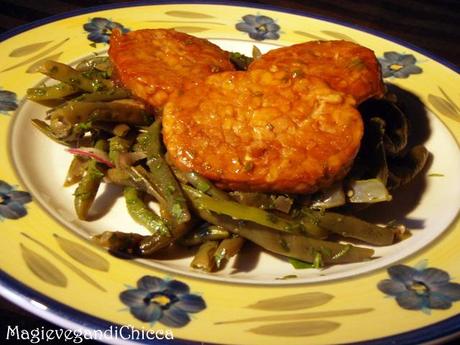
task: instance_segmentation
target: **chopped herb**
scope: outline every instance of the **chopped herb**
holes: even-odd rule
[[[439,173],[431,173],[427,175],[430,177],[443,177],[446,175]]]

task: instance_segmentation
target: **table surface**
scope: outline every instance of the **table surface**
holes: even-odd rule
[[[268,5],[286,8],[314,15],[318,15],[378,31],[405,41],[431,53],[459,67],[460,63],[460,1],[456,0],[403,0],[309,0],[251,0],[254,5]],[[33,21],[70,11],[93,6],[130,2],[125,0],[7,0],[0,0],[0,33]],[[56,327],[22,310],[0,297],[0,338],[4,339],[6,333],[7,325],[22,325],[23,328],[32,329],[39,327],[51,328]],[[228,0],[225,3],[233,2]]]

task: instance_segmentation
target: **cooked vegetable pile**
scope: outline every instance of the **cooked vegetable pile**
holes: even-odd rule
[[[108,57],[96,56],[80,62],[75,68],[53,61],[45,61],[37,70],[58,82],[28,89],[28,98],[32,101],[58,104],[49,110],[45,121],[34,119],[33,124],[46,135],[57,142],[68,147],[68,152],[74,155],[64,184],[66,187],[77,184],[74,196],[75,213],[85,221],[101,183],[117,184],[122,188],[128,214],[151,233],[147,236],[126,232],[130,229],[111,229],[93,238],[97,243],[115,253],[138,257],[154,257],[175,246],[199,247],[190,266],[209,272],[221,269],[230,258],[239,253],[246,239],[269,251],[292,259],[310,263],[313,268],[372,259],[375,250],[350,243],[366,243],[373,246],[388,246],[408,236],[403,227],[392,224],[382,226],[368,223],[355,217],[351,211],[355,207],[391,200],[391,191],[412,180],[422,170],[429,152],[422,146],[408,147],[409,126],[407,117],[394,101],[387,99],[365,101],[359,108],[365,122],[365,132],[360,151],[350,172],[341,182],[312,195],[291,195],[236,191],[226,192],[215,187],[212,183],[196,173],[177,171],[169,162],[162,141],[160,115],[155,118],[143,103],[130,97],[129,91],[116,85],[111,79],[112,67]],[[232,53],[232,60],[238,69],[245,69],[252,59],[238,53]],[[158,215],[147,204],[154,199],[159,205],[161,211]]]

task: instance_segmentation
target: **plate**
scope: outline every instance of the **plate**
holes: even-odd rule
[[[172,336],[177,343],[276,344],[281,342],[322,344],[372,342],[419,343],[454,335],[460,328],[459,242],[460,170],[460,96],[457,91],[459,76],[453,67],[404,43],[362,29],[275,8],[199,3],[164,3],[153,5],[132,3],[123,7],[105,7],[90,9],[37,23],[4,35],[0,53],[0,204],[1,258],[0,290],[4,296],[33,313],[74,331],[73,336],[111,336],[111,342],[169,342]],[[377,249],[377,258],[370,262],[336,266],[320,270],[296,270],[279,257],[251,248],[216,274],[206,274],[189,269],[190,253],[161,260],[124,260],[111,255],[90,243],[89,236],[107,229],[144,231],[129,219],[116,189],[108,187],[99,193],[92,222],[77,221],[72,209],[72,188],[61,187],[71,155],[32,128],[30,118],[43,118],[47,108],[24,100],[26,89],[46,81],[42,76],[32,72],[37,63],[47,58],[73,64],[88,56],[106,52],[111,31],[115,26],[131,30],[143,28],[170,28],[208,39],[225,49],[250,54],[254,45],[264,52],[274,48],[312,40],[342,39],[359,43],[374,50],[381,64],[386,83],[403,101],[416,124],[415,131],[431,153],[430,163],[424,175],[395,195],[392,203],[367,216],[380,221],[392,217],[412,229],[413,236],[404,242]]]

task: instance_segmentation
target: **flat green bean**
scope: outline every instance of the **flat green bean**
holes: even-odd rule
[[[259,224],[234,219],[226,215],[218,214],[208,211],[199,196],[188,188],[183,187],[195,210],[201,218],[215,225],[219,225],[231,232],[239,235],[253,242],[267,250],[284,256],[291,257],[308,262],[313,262],[316,256],[320,253],[325,264],[357,262],[365,261],[370,259],[374,253],[373,249],[364,248],[316,239],[299,234],[282,232],[277,231]]]
[[[62,135],[58,134],[58,135],[52,130],[50,124],[49,126],[46,122],[36,119],[32,119],[32,123],[36,129],[37,128],[39,130],[48,137],[57,143],[58,143],[65,146],[71,146],[70,142],[64,140]]]
[[[121,168],[120,159],[120,154],[128,151],[131,145],[131,141],[127,139],[120,137],[116,136],[109,139],[109,156],[110,160],[114,163],[117,168]]]
[[[245,242],[244,238],[237,235],[233,236],[233,237],[222,240],[219,245],[214,254],[214,258],[217,269],[220,269],[224,264],[226,262],[232,257],[236,255],[240,250]]]
[[[162,206],[171,216],[170,221],[180,224],[188,222],[191,218],[186,202],[185,197],[178,182],[175,178],[170,168],[162,154],[161,139],[161,120],[156,120],[148,129],[146,133],[140,135],[139,142],[141,146],[145,151],[147,155],[147,164],[150,170],[151,181],[155,184],[158,191],[163,197],[166,203]]]
[[[97,163],[97,161],[93,159],[90,159],[87,165],[86,171],[84,175],[80,181],[78,186],[74,193],[74,207],[78,218],[82,220],[86,220],[88,215],[89,210],[92,205],[95,198],[101,182],[104,176],[101,165]],[[95,147],[104,151],[106,144],[105,140],[98,140]]]
[[[163,219],[147,207],[143,201],[139,197],[138,193],[136,189],[132,187],[124,187],[124,195],[128,212],[134,220],[138,223],[142,225],[153,234],[169,237],[171,237],[171,233]]]
[[[197,230],[189,232],[179,240],[180,244],[187,246],[192,246],[204,243],[205,241],[212,240],[216,241],[217,240],[222,240],[226,239],[230,237],[230,233],[226,230],[221,227],[213,225],[206,224],[198,228]]]
[[[42,73],[52,78],[78,88],[84,91],[89,92],[99,91],[105,89],[109,89],[113,87],[113,82],[102,78],[98,78],[92,79],[88,78],[83,75],[84,72],[80,72],[69,66],[65,64],[54,61],[47,60],[43,62],[39,67],[38,65],[37,71]]]
[[[200,246],[191,263],[191,267],[197,269],[202,270],[207,272],[211,272],[215,270],[215,265],[214,254],[217,248],[219,243],[216,241],[206,241]]]
[[[41,101],[60,99],[76,93],[80,91],[78,87],[71,85],[63,83],[58,83],[58,84],[47,86],[31,88],[27,89],[27,96],[26,94],[27,99],[38,102]]]
[[[375,245],[389,245],[394,243],[395,239],[395,233],[391,227],[381,227],[364,221],[353,216],[345,215],[333,212],[326,212],[316,211],[309,209],[303,209],[302,211],[308,219],[310,219],[321,227],[342,236],[361,240],[367,243]]]
[[[246,206],[233,201],[215,199],[197,190],[187,186],[183,186],[184,190],[186,189],[187,194],[194,194],[196,198],[200,198],[200,203],[205,209],[230,216],[236,219],[251,221],[264,226],[284,232],[293,233],[298,233],[302,232],[316,238],[327,238],[328,232],[308,222],[302,222],[292,219],[284,218],[256,207]]]
[[[104,102],[116,100],[121,99],[126,99],[131,97],[131,92],[127,89],[119,87],[115,87],[107,90],[95,91],[91,93],[86,93],[79,96],[71,100],[71,102]]]
[[[92,121],[103,121],[123,123],[134,125],[147,125],[152,122],[152,118],[142,103],[131,99],[127,100],[116,100],[109,102],[68,102],[63,106],[55,108],[48,113],[51,120],[51,131],[59,131],[60,126],[67,128],[79,123],[86,123]]]
[[[77,155],[75,155],[72,160],[65,178],[64,187],[67,187],[79,182],[80,182],[84,175],[87,168],[88,163],[88,159],[82,157]]]

